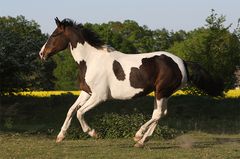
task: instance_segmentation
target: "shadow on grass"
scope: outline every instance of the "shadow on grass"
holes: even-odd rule
[[[167,116],[160,121],[155,133],[155,137],[172,138],[176,136],[177,134],[188,131],[201,131],[211,133],[227,133],[229,134],[240,133],[240,99],[215,99],[204,96],[192,96],[187,95],[183,96],[174,96],[169,100]],[[1,96],[0,115],[0,130],[6,132],[17,132],[22,133],[37,134],[41,133],[49,135],[56,135],[60,129],[69,108],[74,102],[77,97],[70,94],[67,95],[55,96],[43,98],[16,96]],[[132,137],[134,134],[143,123],[150,119],[153,108],[153,97],[145,97],[127,101],[109,101],[102,104],[86,114],[86,119],[91,126],[97,129],[97,130],[103,138]],[[69,138],[86,138],[87,136],[83,134],[79,124],[75,116],[69,131]]]

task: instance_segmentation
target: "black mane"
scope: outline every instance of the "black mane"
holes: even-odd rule
[[[87,42],[91,45],[96,48],[102,48],[104,44],[104,43],[98,35],[90,29],[88,28],[87,28],[80,23],[81,24],[77,24],[77,23],[70,19],[66,18],[67,19],[62,20],[61,24],[66,27],[68,26],[73,27],[81,34],[84,39],[83,40]]]
[[[73,21],[73,20],[66,18],[67,19],[63,19],[61,22],[62,25],[66,27],[68,26],[72,26],[72,27],[77,25],[76,22]]]

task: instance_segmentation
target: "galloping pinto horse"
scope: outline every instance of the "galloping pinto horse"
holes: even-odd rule
[[[44,45],[39,53],[41,59],[45,60],[56,53],[69,47],[72,55],[79,67],[79,74],[80,88],[81,92],[74,104],[70,107],[63,125],[57,137],[56,142],[60,142],[64,139],[66,132],[70,125],[72,117],[76,113],[79,121],[84,132],[88,133],[92,137],[97,137],[96,131],[89,126],[84,119],[84,114],[91,109],[95,107],[100,103],[110,99],[119,99],[124,100],[144,96],[153,91],[155,92],[154,107],[152,118],[143,125],[140,128],[136,133],[134,139],[136,142],[135,147],[143,147],[147,137],[151,136],[160,118],[167,114],[167,103],[168,99],[175,91],[184,86],[190,81],[198,87],[210,95],[217,96],[222,92],[222,88],[217,81],[213,80],[209,73],[196,63],[190,62],[186,62],[180,58],[170,53],[161,51],[149,53],[135,54],[127,54],[117,51],[103,43],[95,33],[81,24],[77,24],[68,18],[61,21],[56,17],[55,20],[57,27]]]

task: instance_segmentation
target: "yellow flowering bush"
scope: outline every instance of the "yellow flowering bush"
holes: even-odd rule
[[[49,97],[53,95],[57,95],[70,94],[68,93],[75,95],[79,95],[80,93],[80,91],[25,91],[21,92],[15,93],[15,95],[30,96],[37,97]],[[226,92],[225,93],[225,97],[230,98],[239,98],[240,96],[240,89],[238,89],[232,90],[234,89],[230,90]],[[178,90],[180,91],[175,92],[174,95],[187,95],[188,93],[188,91]],[[154,92],[153,92],[148,95],[150,96],[154,96]]]
[[[16,95],[28,96],[39,97],[49,97],[53,95],[57,95],[70,94],[68,93],[75,95],[79,95],[80,93],[80,91],[22,91],[24,92],[13,93]]]
[[[226,97],[233,98],[240,98],[240,89],[237,89],[233,90],[229,90],[229,91],[225,93]]]

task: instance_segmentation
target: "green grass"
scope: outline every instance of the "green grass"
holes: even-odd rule
[[[86,118],[89,124],[99,132],[102,138],[98,140],[89,139],[82,131],[78,122],[75,117],[66,138],[63,143],[57,144],[55,142],[56,135],[60,129],[70,105],[75,101],[77,97],[72,95],[63,95],[41,98],[17,96],[5,96],[1,97],[0,113],[0,158],[102,158],[162,158],[167,159],[171,158],[184,159],[188,158],[193,159],[208,159],[219,158],[240,159],[240,98],[231,98],[215,99],[204,96],[174,96],[169,100],[168,109],[168,115],[160,121],[152,138],[146,145],[144,149],[133,148],[134,143],[131,138],[140,126],[150,118],[153,107],[153,97],[147,97],[140,99],[128,101],[110,101],[105,103],[86,114]]]
[[[135,148],[133,146],[134,142],[130,139],[103,139],[95,140],[91,139],[83,140],[66,140],[59,144],[55,144],[55,138],[38,135],[11,134],[0,133],[0,158],[35,158],[39,159],[54,158],[63,158],[100,159],[102,158],[107,159],[125,159],[132,158],[136,159],[141,158],[156,159],[154,158],[173,159],[236,159],[240,159],[240,135],[213,135],[196,132],[191,132],[170,140],[153,139],[149,141],[143,149]]]

